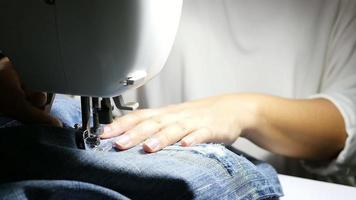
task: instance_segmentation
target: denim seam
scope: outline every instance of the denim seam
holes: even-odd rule
[[[201,152],[198,150],[190,148],[188,149],[181,149],[169,148],[165,148],[164,151],[168,151],[183,152],[190,152],[201,157],[210,159],[211,160],[223,168],[227,175],[228,174],[232,178],[235,170],[230,169],[231,165],[232,167],[233,165],[230,159],[226,159],[229,157],[225,156],[221,157],[223,156],[210,157],[208,152],[205,154]],[[220,150],[224,151],[225,154],[229,154],[230,152],[226,149],[220,149]],[[228,166],[223,163],[222,161],[224,161],[228,162]],[[216,146],[216,148],[220,148],[220,146]],[[203,146],[196,146],[199,147],[205,147]],[[239,164],[237,161],[235,164]]]
[[[276,197],[280,196],[278,194],[279,192],[275,190],[276,189],[272,186],[270,186],[263,184],[262,184],[264,188],[262,189],[256,189],[254,188],[247,190],[248,194],[244,196],[247,196],[245,197],[252,196],[256,195],[256,193],[263,191],[267,189],[271,189],[269,190],[273,191],[273,194],[269,194],[267,195],[272,195]],[[240,191],[242,187],[243,189],[244,187],[248,188],[248,186],[252,185],[256,185],[257,182],[266,183],[264,182],[268,181],[268,180],[261,178],[257,179],[251,179],[247,182],[246,182],[238,187],[237,187],[235,191]],[[266,196],[265,192],[261,195],[260,193],[259,196]]]

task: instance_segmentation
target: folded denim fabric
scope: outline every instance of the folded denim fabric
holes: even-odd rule
[[[255,160],[247,156],[247,160],[239,151],[237,155],[220,144],[203,144],[190,147],[182,147],[178,145],[172,145],[156,153],[150,154],[145,153],[140,145],[126,151],[118,152],[111,146],[115,138],[103,141],[100,146],[101,151],[88,151],[77,149],[75,139],[75,130],[71,128],[59,128],[44,126],[24,126],[14,121],[7,119],[0,118],[0,124],[8,124],[0,129],[0,155],[3,161],[0,182],[4,183],[27,180],[59,180],[78,181],[97,185],[101,187],[112,190],[132,199],[268,199],[277,198],[283,195],[282,190],[276,172],[269,164]],[[80,114],[79,103],[65,97],[57,97],[54,103],[52,113],[57,117],[70,126],[76,123],[80,123]],[[54,190],[42,189],[49,192]],[[16,127],[9,127],[9,123]],[[71,192],[76,193],[73,189]]]
[[[74,180],[99,185],[118,192],[126,197],[135,199],[259,199],[278,197],[282,195],[281,189],[275,171],[269,166],[265,164],[266,170],[259,168],[243,157],[233,153],[221,145],[201,145],[185,148],[178,146],[170,146],[161,151],[151,154],[144,153],[141,147],[137,146],[127,151],[117,152],[113,149],[106,152],[98,151],[89,151],[77,149],[74,135],[76,130],[52,127],[38,126],[21,126],[17,127],[0,129],[0,155],[2,159],[2,169],[0,173],[1,183],[25,180]]]
[[[58,200],[83,200],[94,199],[117,200],[127,200],[129,199],[116,192],[100,186],[92,184],[75,181],[57,180],[35,180],[30,181],[24,181],[0,185],[0,198],[3,200],[12,200],[23,199],[28,200],[35,199]]]

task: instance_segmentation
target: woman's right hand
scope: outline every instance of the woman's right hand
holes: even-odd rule
[[[44,109],[44,107],[47,101],[47,97],[46,93],[40,92],[36,92],[30,91],[24,88],[18,75],[9,59],[5,57],[5,58],[0,59],[0,113],[6,116],[11,117],[24,123],[33,123],[48,124],[56,126],[62,126],[62,123],[57,119],[49,115]]]
[[[115,147],[120,150],[125,150],[143,142],[143,150],[150,153],[156,152],[170,145],[180,142],[182,146],[190,146],[200,143],[217,143],[232,144],[239,136],[243,136],[245,131],[255,126],[257,119],[257,103],[256,99],[253,95],[243,94],[228,94],[218,96],[210,97],[161,108],[140,110],[135,111],[115,120],[113,123],[104,128],[104,132],[100,137],[104,139],[119,136],[116,140]]]

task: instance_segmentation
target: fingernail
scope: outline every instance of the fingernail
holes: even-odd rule
[[[116,139],[116,144],[120,146],[121,147],[125,147],[125,146],[129,145],[130,141],[130,137],[126,135],[121,135],[123,136],[118,137],[117,141]]]
[[[55,120],[54,124],[55,122],[55,126],[59,127],[63,127],[63,124],[60,120],[56,119]]]
[[[182,146],[193,146],[195,144],[193,139],[191,138],[187,138],[181,141]]]
[[[158,149],[159,147],[159,141],[157,139],[153,138],[149,139],[144,143],[144,144],[148,146],[150,149],[154,151]]]

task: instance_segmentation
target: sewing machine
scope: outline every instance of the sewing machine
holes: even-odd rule
[[[1,21],[0,42],[3,53],[10,58],[25,85],[33,90],[47,92],[51,94],[59,93],[81,96],[82,125],[76,127],[78,131],[77,141],[79,148],[93,147],[100,142],[98,135],[101,133],[100,124],[109,124],[113,121],[111,98],[118,109],[125,110],[134,110],[138,107],[138,103],[124,103],[121,94],[127,90],[134,89],[143,85],[161,70],[168,56],[176,35],[182,8],[182,0],[109,0],[105,1],[97,0],[9,0],[0,2],[1,11],[0,16]],[[53,95],[49,95],[49,104],[53,99]],[[91,115],[93,119],[93,125],[91,125]]]

